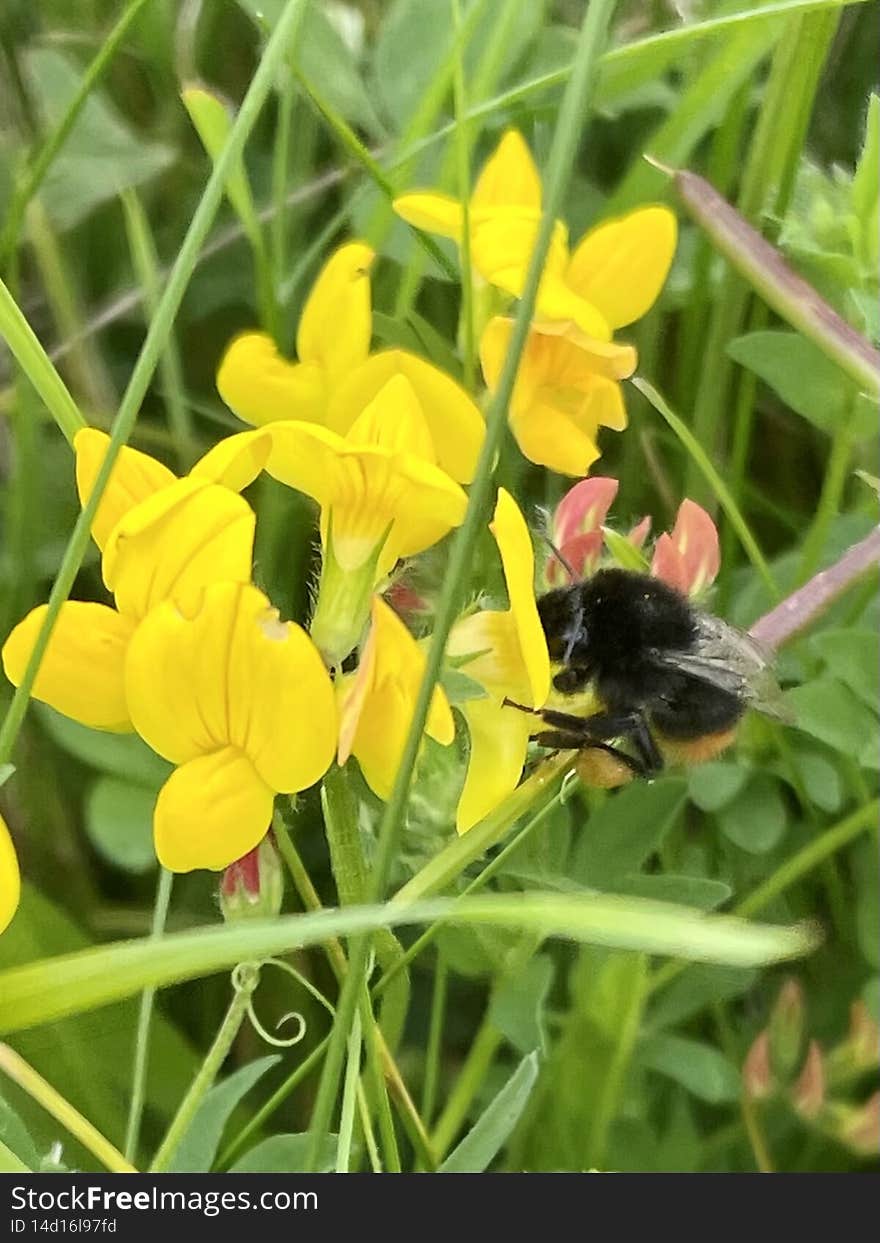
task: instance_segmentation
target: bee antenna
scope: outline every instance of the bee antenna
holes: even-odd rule
[[[557,560],[561,564],[568,574],[572,583],[579,581],[579,577],[572,566],[552,541],[545,535],[544,537],[553,555]]]

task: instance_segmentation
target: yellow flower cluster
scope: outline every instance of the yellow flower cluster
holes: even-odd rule
[[[114,604],[72,601],[63,605],[33,687],[34,696],[92,729],[135,732],[176,767],[159,794],[153,818],[159,862],[172,870],[222,869],[254,848],[268,831],[275,794],[299,792],[320,780],[331,764],[356,758],[367,784],[381,800],[390,795],[412,718],[425,662],[424,648],[381,595],[396,564],[434,545],[462,522],[485,431],[480,408],[454,379],[402,348],[372,351],[371,248],[352,241],[331,254],[305,302],[296,337],[296,362],[285,359],[265,333],[248,331],[231,342],[219,366],[216,385],[226,404],[254,429],[225,438],[182,479],[147,455],[125,447],[117,459],[93,522],[103,580]],[[624,427],[626,419],[619,383],[636,366],[633,348],[612,342],[613,331],[640,316],[656,297],[668,269],[675,240],[674,217],[654,206],[593,229],[569,255],[564,227],[558,225],[512,400],[509,424],[528,458],[564,473],[584,474],[595,457],[598,426]],[[550,689],[549,658],[536,607],[534,554],[526,522],[511,494],[500,489],[490,525],[507,589],[507,609],[473,609],[453,626],[446,658],[476,689],[458,706],[469,736],[469,758],[456,819],[459,833],[468,829],[512,791],[522,775],[532,721],[504,700],[540,709]],[[316,501],[320,516],[321,575],[309,631],[284,620],[252,581],[255,513],[241,493],[263,471]],[[511,298],[520,294],[541,210],[541,182],[522,138],[510,131],[483,169],[469,207],[474,275]],[[417,225],[459,239],[462,226],[461,204],[438,194],[417,192],[395,202],[400,215]],[[9,681],[20,684],[47,612],[41,605],[17,625],[5,642],[1,658]],[[83,505],[89,497],[109,441],[103,432],[86,428],[75,438],[76,482]],[[488,389],[498,382],[512,322],[496,315],[482,327],[480,355]],[[18,869],[6,827],[0,822],[0,929],[18,901]],[[457,728],[448,696],[436,687],[425,732],[441,746],[452,743]],[[343,673],[343,663],[357,650],[355,671]]]

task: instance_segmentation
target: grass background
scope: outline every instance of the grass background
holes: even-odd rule
[[[249,194],[225,201],[204,245],[130,440],[180,469],[237,424],[218,400],[212,378],[228,338],[260,321],[291,347],[301,302],[328,248],[348,235],[366,236],[381,252],[374,279],[375,341],[408,345],[461,376],[455,343],[460,290],[447,274],[453,250],[432,256],[390,212],[384,190],[456,182],[454,55],[459,46],[475,167],[510,123],[520,127],[545,169],[584,6],[476,0],[457,9],[444,0],[347,5],[311,3],[299,32],[294,66],[279,70],[244,152]],[[412,966],[398,1065],[445,1149],[482,1119],[466,1168],[755,1169],[860,1169],[865,1161],[836,1136],[843,1113],[811,1126],[780,1096],[755,1116],[741,1103],[740,1068],[770,1013],[786,971],[693,966],[676,974],[636,954],[562,945],[491,927],[444,928]],[[281,3],[142,3],[13,3],[0,19],[4,95],[0,141],[3,276],[89,423],[109,427],[212,167],[179,93],[199,82],[239,107]],[[795,969],[805,996],[804,1030],[828,1051],[843,1041],[854,1001],[877,1017],[880,1004],[876,817],[869,815],[877,787],[876,578],[857,586],[780,663],[800,715],[797,731],[749,719],[735,751],[718,763],[610,797],[581,791],[555,803],[538,829],[490,882],[500,892],[584,888],[730,910],[819,839],[828,854],[760,912],[772,922],[819,919],[825,943]],[[642,152],[704,173],[858,329],[877,341],[877,108],[868,121],[880,14],[877,4],[619,4],[563,212],[575,237],[595,219],[645,201],[673,201],[666,178],[643,161]],[[636,329],[641,374],[665,394],[729,486],[782,592],[794,587],[875,525],[876,497],[853,471],[876,473],[875,408],[812,346],[775,319],[683,214],[680,250],[663,299]],[[99,736],[34,705],[17,740],[15,776],[0,793],[28,881],[21,911],[0,942],[0,965],[9,966],[149,931],[156,880],[148,822],[165,766],[134,740]],[[78,512],[69,448],[26,379],[6,355],[2,377],[0,634],[48,594]],[[270,1065],[258,1033],[243,1027],[224,1072],[246,1074],[226,1099],[224,1143],[190,1161],[221,1160],[247,1122],[253,1168],[297,1168],[317,1082],[308,1075],[265,1122],[256,1110],[321,1040],[330,1022],[322,1008],[283,973],[267,972],[256,1003],[267,1024],[294,1007],[308,1020],[306,1041]],[[138,1005],[129,1001],[15,1034],[14,1047],[118,1146],[125,1133]],[[685,494],[717,508],[695,459],[640,394],[629,387],[630,431],[603,439],[599,470],[620,479],[616,523],[650,513],[662,531]],[[141,1157],[153,1151],[220,1022],[230,994],[227,974],[163,989],[153,1031]],[[316,561],[311,505],[266,479],[248,495],[259,511],[256,578],[289,617],[305,618]],[[430,749],[410,800],[391,887],[402,885],[446,844],[460,777],[457,763]],[[747,625],[774,601],[721,516],[725,555],[714,607]],[[506,442],[496,475],[531,512],[558,499],[566,483],[532,467]],[[295,839],[322,901],[337,901],[316,797],[299,809]],[[20,1123],[41,1158],[60,1130],[24,1093],[0,1080],[0,1139]],[[167,926],[181,930],[216,921],[215,879],[203,872],[176,880]],[[112,27],[126,11],[133,15],[61,145],[45,143],[64,121]],[[856,1109],[876,1088],[876,1065],[828,1083],[833,1101]],[[313,948],[292,959],[324,993],[336,988],[323,953]],[[94,549],[75,578],[74,596],[103,598]],[[449,551],[442,546],[419,567],[421,587],[437,590]],[[368,855],[382,809],[358,786]],[[517,1124],[505,1132],[488,1107],[504,1084]],[[467,589],[494,591],[487,545]],[[94,1157],[64,1137],[64,1163],[94,1169]]]

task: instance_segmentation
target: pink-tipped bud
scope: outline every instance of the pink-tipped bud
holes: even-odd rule
[[[857,1154],[868,1157],[880,1157],[880,1090],[872,1095],[861,1107],[841,1107],[837,1112],[837,1123],[834,1129],[838,1139]]]
[[[656,542],[651,569],[652,574],[689,595],[697,595],[714,581],[720,566],[720,550],[717,529],[709,514],[694,502],[687,499],[681,503],[672,532],[660,536]]]
[[[637,548],[642,549],[651,529],[652,521],[649,516],[645,516],[631,529],[627,537],[628,541]]]
[[[805,1014],[803,991],[798,981],[790,977],[783,985],[772,1011],[768,1025],[770,1061],[774,1076],[784,1083],[789,1081],[797,1070],[801,1063],[804,1038]]]
[[[391,583],[383,594],[385,599],[392,608],[401,618],[405,619],[411,616],[427,613],[429,609],[429,603],[409,584],[405,580],[400,579]]]
[[[573,575],[577,580],[593,572],[597,567],[602,548],[602,525],[619,487],[617,480],[598,476],[582,480],[573,486],[561,500],[554,513],[552,527],[552,540],[563,561],[552,554],[547,562],[546,575],[547,584],[552,587],[569,584]]]
[[[271,833],[268,833],[258,846],[226,868],[221,879],[219,895],[221,909],[224,919],[229,922],[245,919],[270,918],[278,915],[281,909],[284,885],[281,864]]]
[[[796,1111],[807,1120],[814,1120],[821,1113],[825,1099],[825,1077],[821,1050],[816,1040],[811,1040],[802,1070],[791,1090],[791,1100]]]
[[[769,1042],[768,1032],[764,1030],[758,1035],[748,1052],[742,1070],[742,1079],[744,1092],[751,1100],[760,1101],[771,1095],[774,1089],[774,1083],[770,1065]]]

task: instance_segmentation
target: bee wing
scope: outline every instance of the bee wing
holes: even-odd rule
[[[655,652],[655,660],[666,668],[674,669],[736,696],[763,714],[786,723],[794,723],[791,711],[783,700],[781,690],[772,671],[772,657],[762,646],[745,633],[711,614],[699,614],[697,620],[697,635],[693,648],[688,651]]]

